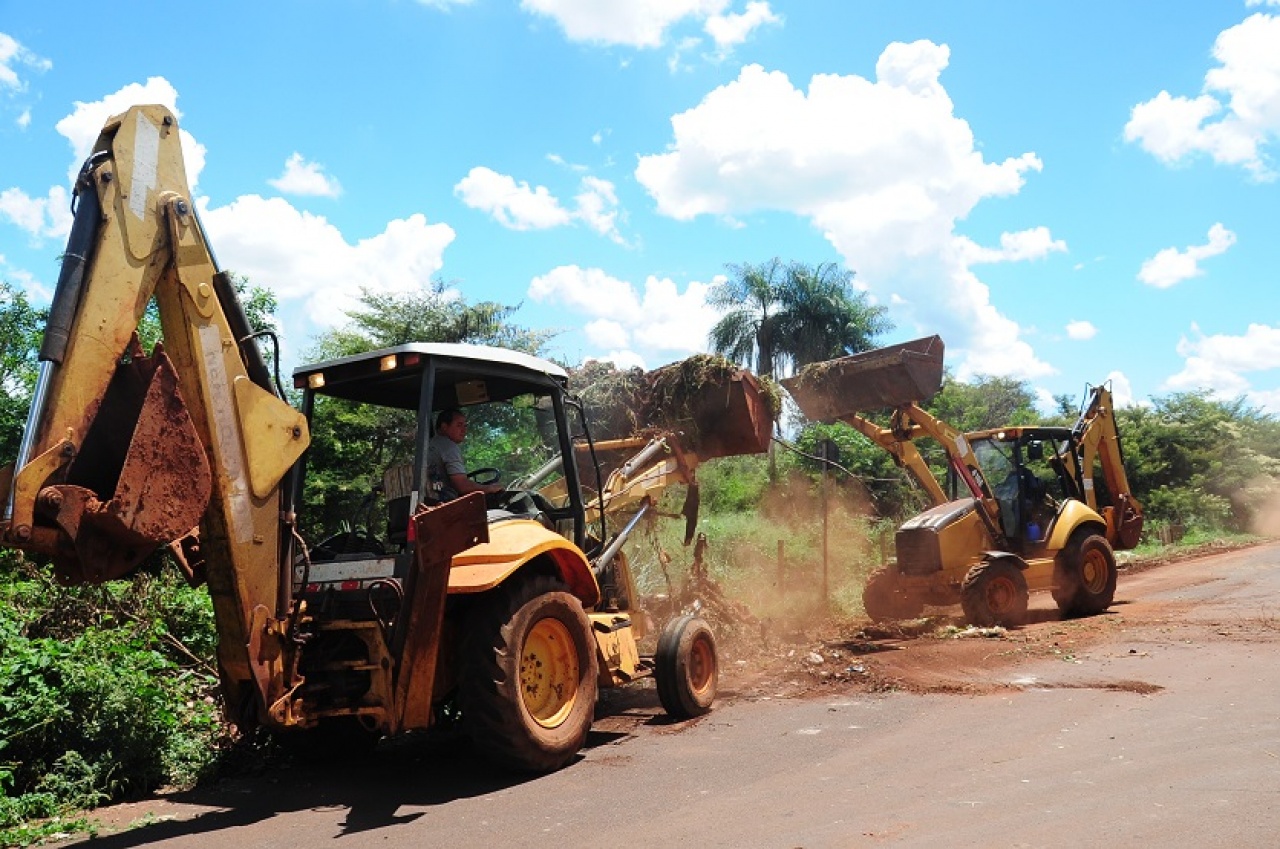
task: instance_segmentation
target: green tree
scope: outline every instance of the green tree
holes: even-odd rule
[[[874,337],[892,328],[883,307],[869,304],[864,294],[852,290],[853,273],[839,269],[833,262],[810,266],[796,262],[785,265],[777,258],[762,263],[729,265],[730,277],[710,289],[707,302],[724,313],[708,335],[712,350],[749,367],[753,365],[758,374],[771,377],[816,362],[872,348]]]
[[[810,266],[795,262],[788,266],[787,281],[782,293],[783,308],[779,323],[783,344],[778,352],[796,370],[808,364],[868,350],[874,347],[874,338],[893,328],[884,307],[868,304],[864,294],[854,292],[852,285],[853,273],[828,262]]]
[[[330,359],[413,342],[437,342],[487,344],[538,354],[555,332],[530,330],[514,324],[511,320],[520,305],[505,305],[489,301],[472,304],[457,294],[455,287],[439,279],[423,285],[420,289],[406,293],[384,293],[362,290],[359,306],[348,312],[349,325],[328,332],[320,337],[310,356],[314,360]]]
[[[36,362],[45,312],[32,307],[23,291],[0,280],[0,465],[12,461],[16,457],[24,428],[28,405],[38,371]]]
[[[1242,398],[1227,402],[1192,393],[1177,393],[1154,399],[1151,405],[1122,408],[1117,414],[1131,485],[1153,522],[1170,522],[1207,530],[1220,528],[1247,529],[1255,514],[1276,494],[1280,471],[1280,421],[1248,405]]]
[[[964,433],[1012,425],[1031,425],[1040,423],[1040,416],[1035,406],[1035,395],[1026,382],[1008,377],[979,376],[970,382],[960,382],[949,376],[944,381],[942,389],[924,406],[931,414]]]

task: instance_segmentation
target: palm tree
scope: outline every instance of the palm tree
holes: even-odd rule
[[[732,276],[711,288],[707,302],[725,312],[712,329],[709,338],[712,350],[749,367],[754,356],[757,374],[773,377],[784,368],[794,370],[811,363],[869,349],[873,346],[873,338],[893,327],[882,306],[868,304],[864,293],[855,293],[852,288],[853,273],[839,268],[835,263],[820,263],[812,267],[795,261],[784,266],[778,258],[759,264],[729,265]]]
[[[754,353],[756,374],[772,376],[774,371],[775,343],[777,337],[780,294],[786,282],[786,271],[778,257],[758,265],[745,263],[729,265],[730,277],[712,286],[708,293],[708,304],[723,311],[721,319],[713,326],[709,338],[712,350],[749,367]]]
[[[780,341],[775,347],[775,358],[789,360],[793,369],[798,370],[808,364],[868,350],[874,346],[873,338],[893,328],[883,306],[867,304],[865,293],[855,292],[852,287],[853,272],[839,268],[835,263],[827,262],[810,267],[802,263],[790,263],[781,298],[782,308],[779,314]]]

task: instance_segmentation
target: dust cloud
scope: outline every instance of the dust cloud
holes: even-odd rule
[[[1272,478],[1261,478],[1251,481],[1246,488],[1260,493],[1257,504],[1253,509],[1248,529],[1251,533],[1268,537],[1280,537],[1280,479]]]

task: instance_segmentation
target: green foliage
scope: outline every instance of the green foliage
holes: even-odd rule
[[[412,342],[451,342],[493,345],[538,354],[555,333],[548,331],[534,331],[515,325],[511,320],[518,307],[489,302],[470,304],[443,281],[437,280],[425,284],[417,291],[406,293],[378,293],[363,289],[360,299],[360,306],[348,313],[349,326],[330,331],[320,337],[308,358],[314,361],[342,357]]]
[[[703,464],[697,472],[700,489],[700,507],[709,514],[746,512],[755,510],[762,500],[769,483],[767,458],[762,455],[748,455],[716,459]]]
[[[36,356],[39,347],[45,311],[32,308],[24,292],[0,280],[0,467],[16,457],[25,423],[28,405],[37,375]]]
[[[710,542],[704,562],[710,577],[732,598],[745,604],[754,616],[784,628],[794,620],[812,616],[815,610],[849,616],[861,614],[861,588],[868,573],[881,565],[881,523],[866,515],[861,495],[830,480],[824,521],[823,497],[819,484],[803,476],[787,475],[763,488],[760,501],[741,511],[721,512],[707,507],[719,500],[713,475],[705,479],[699,469],[704,493],[698,531],[706,534]],[[642,594],[664,593],[679,589],[688,574],[693,550],[682,546],[683,521],[659,520],[649,533],[637,535],[628,545],[627,553]],[[743,634],[755,642],[762,636],[743,621],[717,621],[717,628],[749,628]],[[824,523],[826,534],[826,574],[829,598],[822,598]],[[660,552],[664,552],[671,561],[663,568]],[[756,470],[757,479],[765,477],[763,470]]]
[[[1238,399],[1229,402],[1207,398],[1193,393],[1178,393],[1153,400],[1151,407],[1130,407],[1117,411],[1130,482],[1153,522],[1166,522],[1204,529],[1211,528],[1247,529],[1280,491],[1280,422]]]
[[[1035,395],[1026,382],[1008,377],[979,376],[971,382],[961,382],[947,376],[939,393],[924,406],[928,412],[962,432],[969,432],[1016,425],[1032,425],[1041,423],[1041,418],[1035,406]]]
[[[827,471],[844,486],[862,490],[868,503],[881,515],[902,520],[928,507],[927,497],[906,472],[897,467],[890,454],[846,423],[810,424],[800,432],[796,447],[807,456],[797,456],[791,462],[812,478],[820,476],[824,465],[818,458],[823,456],[822,445],[827,439],[835,444],[839,453],[838,466]]]
[[[146,792],[164,784],[189,785],[209,766],[226,736],[213,695],[217,682],[210,666],[216,642],[208,593],[188,587],[174,577],[148,575],[95,587],[60,588],[44,577],[17,574],[0,581],[0,828],[10,829],[34,817],[47,817]]]

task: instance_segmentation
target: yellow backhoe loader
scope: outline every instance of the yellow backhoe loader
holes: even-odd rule
[[[963,434],[921,408],[942,386],[944,342],[934,336],[805,367],[783,384],[809,419],[846,422],[887,451],[927,493],[935,506],[905,522],[895,534],[895,560],[869,577],[863,596],[865,611],[875,621],[919,616],[926,606],[961,605],[968,621],[977,625],[1017,625],[1026,619],[1029,591],[1050,590],[1063,616],[1092,615],[1106,610],[1112,603],[1118,575],[1114,551],[1133,548],[1139,541],[1144,518],[1129,488],[1109,387],[1092,387],[1074,427],[1012,426]],[[946,458],[946,478],[937,478],[915,443],[932,439]],[[892,410],[887,428],[873,422],[867,414],[886,408]]]
[[[292,378],[303,407],[295,411],[264,361],[227,274],[217,268],[188,188],[175,118],[161,106],[140,106],[108,121],[76,182],[75,217],[40,354],[40,371],[19,458],[0,474],[0,543],[48,560],[63,583],[95,583],[126,576],[160,547],[167,546],[191,581],[208,584],[218,633],[218,661],[227,718],[244,728],[258,723],[304,747],[321,747],[458,722],[482,750],[501,764],[533,772],[557,769],[575,758],[592,724],[598,690],[654,675],[665,710],[682,718],[708,711],[719,680],[714,638],[705,621],[680,615],[664,626],[653,655],[639,653],[647,625],[622,548],[636,520],[616,528],[639,481],[693,483],[697,448],[668,433],[608,483],[600,472],[585,415],[559,365],[522,353],[475,345],[410,344],[297,368]],[[385,469],[361,516],[306,543],[310,429],[318,404],[385,412],[403,423],[387,453],[403,461]],[[463,407],[474,426],[470,440],[494,440],[505,448],[507,488],[440,502],[428,474],[428,443],[437,411]],[[743,415],[710,414],[702,427],[723,437],[705,456],[764,450],[771,427],[755,380],[747,375],[719,388]],[[158,306],[164,342],[146,356],[134,331],[153,296]]]

